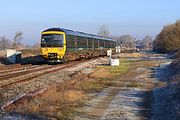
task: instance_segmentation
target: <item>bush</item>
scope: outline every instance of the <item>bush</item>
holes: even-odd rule
[[[180,47],[180,20],[178,21],[174,24],[171,24],[164,27],[163,29],[156,38],[154,42],[153,43],[154,51],[156,51],[162,53],[170,52],[178,50]]]

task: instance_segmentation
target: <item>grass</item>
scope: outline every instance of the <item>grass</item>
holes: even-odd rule
[[[134,88],[141,87],[141,85],[139,83],[135,82],[131,82],[127,84],[126,87],[130,87],[129,88],[131,87]]]
[[[31,115],[32,117],[37,115],[40,116],[45,116],[49,118],[47,119],[61,119],[59,120],[67,119],[71,119],[72,116],[75,108],[79,107],[82,103],[85,98],[84,99],[84,94],[83,92],[72,88],[72,86],[70,82],[66,82],[66,83],[60,86],[52,88],[48,90],[44,93],[43,94],[30,99],[27,104],[26,102],[15,111],[18,111],[19,113]]]
[[[89,81],[84,81],[80,86],[81,88],[80,89],[86,92],[98,92],[110,86],[114,86],[116,85],[116,81],[120,79],[117,78],[122,74],[126,72],[129,68],[130,63],[129,61],[125,59],[121,59],[120,62],[120,66],[116,66],[112,67],[108,66],[105,66],[101,68],[97,68],[97,70],[93,73],[90,75],[88,76],[90,77]]]
[[[118,66],[110,67],[109,70],[110,74],[114,75],[112,76],[115,77],[116,77],[122,74],[123,73],[124,73],[129,69],[130,61],[129,61],[126,59],[120,59],[120,66]]]
[[[0,58],[4,58],[6,55],[6,51],[1,51],[0,49]]]
[[[125,59],[121,59],[120,62],[121,62],[120,66],[111,67],[109,66],[105,66],[100,68],[96,68],[95,72],[89,75],[79,74],[72,76],[72,80],[69,80],[58,86],[50,89],[41,95],[35,97],[30,99],[27,104],[23,104],[19,107],[18,107],[16,111],[23,114],[29,114],[33,116],[44,116],[48,118],[49,119],[60,119],[60,120],[73,118],[74,113],[76,108],[83,106],[85,102],[91,99],[92,98],[88,96],[90,92],[91,93],[97,93],[106,88],[110,86],[114,86],[116,84],[114,80],[118,80],[119,75],[126,72],[129,68],[130,63],[129,61]]]

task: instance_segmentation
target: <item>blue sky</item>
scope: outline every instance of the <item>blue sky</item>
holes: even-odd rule
[[[5,36],[9,39],[13,39],[14,33],[17,31],[22,31],[24,34],[24,38],[23,42],[27,44],[34,44],[40,40],[40,33],[45,29],[51,27],[62,27],[94,34],[98,33],[99,27],[103,24],[109,25],[108,26],[111,34],[116,36],[120,35],[129,34],[140,39],[148,34],[153,36],[153,37],[157,35],[163,27],[163,26],[167,24],[174,23],[178,19],[180,19],[180,0],[0,0],[0,13],[1,17],[0,22],[0,36]]]

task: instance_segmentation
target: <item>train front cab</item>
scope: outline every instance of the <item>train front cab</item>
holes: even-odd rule
[[[61,62],[65,54],[66,50],[66,34],[64,32],[54,31],[45,31],[47,32],[42,32],[41,41],[41,55],[47,60],[51,62],[51,61],[55,62],[53,61]]]

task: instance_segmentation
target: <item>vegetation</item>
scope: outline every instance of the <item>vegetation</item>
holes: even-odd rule
[[[122,59],[121,60],[121,64],[120,66],[112,67],[109,66],[97,67],[95,71],[91,74],[87,75],[80,73],[73,75],[71,80],[65,81],[62,84],[48,90],[44,93],[33,98],[29,98],[28,103],[29,104],[23,104],[17,108],[15,107],[17,106],[11,106],[10,110],[11,109],[16,109],[16,111],[23,114],[27,114],[33,117],[34,116],[44,116],[48,118],[49,119],[61,119],[59,120],[66,119],[72,119],[75,114],[76,110],[76,108],[83,106],[85,102],[91,100],[93,96],[88,94],[91,93],[97,93],[106,88],[113,85],[116,85],[116,81],[120,79],[117,77],[128,70],[130,62],[128,60]]]
[[[4,50],[8,48],[8,46],[9,48],[11,44],[9,40],[4,36],[0,37],[0,50]]]
[[[101,26],[99,31],[98,34],[99,36],[108,37],[109,37],[110,33],[107,25],[106,26],[105,24]]]
[[[153,43],[153,47],[154,47],[153,49],[158,52],[164,53],[167,52],[175,51],[179,49],[180,47],[180,20],[176,21],[176,23],[165,26],[161,32],[159,34],[156,39]]]
[[[144,39],[142,40],[143,48],[146,49],[151,49],[152,47],[152,45],[153,41],[151,36],[147,35],[146,35]]]
[[[22,42],[23,37],[23,33],[21,32],[16,32],[14,37],[13,42],[5,37],[5,36],[0,37],[0,50],[5,50],[9,48],[14,48],[18,50],[20,50],[22,46],[23,46],[21,42]]]
[[[23,38],[23,33],[21,32],[16,32],[14,37],[13,48],[17,49],[18,51],[20,49],[22,40]]]
[[[117,43],[120,47],[121,46],[128,48],[134,48],[135,42],[135,40],[132,36],[128,35],[124,35],[117,38]]]

